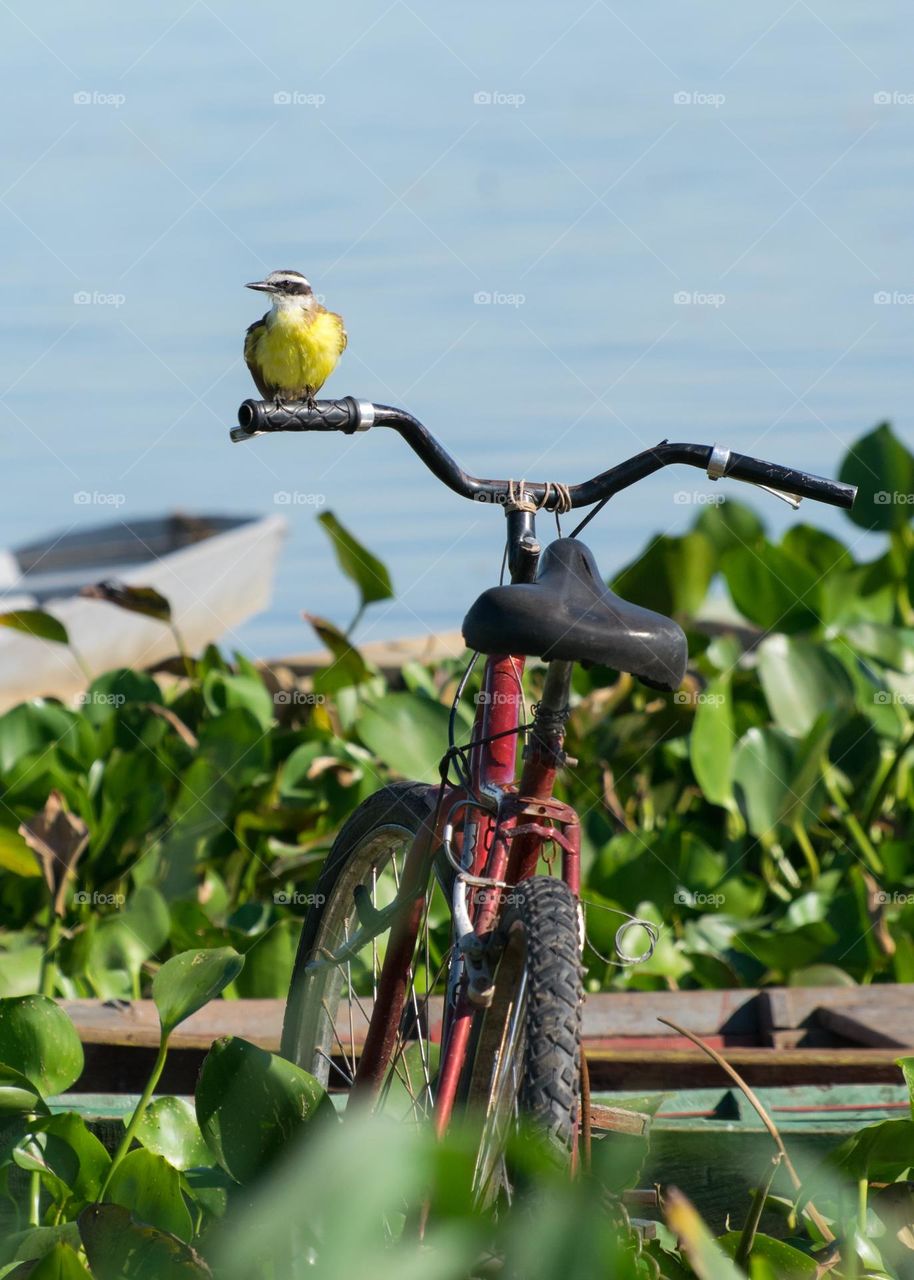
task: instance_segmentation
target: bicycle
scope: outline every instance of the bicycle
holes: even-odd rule
[[[304,922],[284,1020],[281,1051],[329,1087],[337,1077],[353,1095],[387,1107],[406,1104],[406,1116],[430,1118],[441,1135],[456,1111],[479,1115],[474,1183],[477,1199],[488,1204],[511,1185],[504,1149],[520,1116],[544,1133],[558,1161],[574,1164],[581,1118],[581,1039],[583,918],[580,906],[580,824],[575,810],[553,797],[558,771],[569,763],[563,748],[574,662],[600,663],[668,692],[679,688],[687,667],[687,640],[677,622],[618,598],[603,582],[592,554],[577,536],[614,494],[673,462],[761,486],[797,506],[803,496],[848,509],[855,499],[855,487],[707,445],[661,442],[579,485],[478,479],[465,473],[424,425],[403,410],[346,398],[310,406],[244,401],[231,439],[240,441],[273,431],[363,431],[384,426],[396,430],[437,478],[462,497],[503,507],[507,524],[506,562],[511,582],[484,591],[464,618],[463,635],[473,655],[454,696],[439,786],[396,781],[359,806],[340,830],[321,872],[314,905]],[[588,505],[592,509],[569,535],[540,548],[534,521],[539,510],[562,514]],[[486,660],[470,739],[456,742],[457,708],[479,654]],[[541,698],[526,722],[522,677],[527,656],[548,663]],[[520,777],[516,771],[517,743],[525,739]],[[444,914],[446,945],[434,927]]]

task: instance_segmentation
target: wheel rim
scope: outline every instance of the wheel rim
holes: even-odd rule
[[[304,971],[298,978],[288,1053],[327,1088],[346,1088],[353,1082],[358,1052],[366,1030],[390,931],[384,932],[344,963]],[[435,917],[444,913],[444,898],[433,880],[427,900],[415,955],[409,969],[406,1001],[394,1055],[378,1101],[400,1119],[426,1118],[433,1103],[438,1045],[429,1039],[427,998],[447,969],[448,951],[433,937]],[[324,905],[311,956],[339,952],[359,927],[354,890],[364,885],[371,908],[380,910],[392,902],[400,886],[404,862],[416,833],[404,824],[392,823],[374,829],[353,847]]]
[[[523,928],[516,926],[511,929],[495,975],[495,998],[483,1021],[476,1047],[467,1097],[468,1107],[481,1115],[481,1130],[473,1179],[474,1196],[481,1205],[491,1204],[501,1192],[511,1199],[511,1185],[505,1165],[505,1150],[519,1120],[519,1099],[523,1082],[528,996],[526,965],[526,941]]]

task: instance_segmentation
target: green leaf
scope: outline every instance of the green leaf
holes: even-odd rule
[[[766,630],[778,630],[792,633],[813,628],[819,621],[816,600],[820,576],[813,567],[795,558],[783,549],[764,541],[751,548],[733,547],[721,556],[721,569],[734,604],[744,618]]]
[[[783,635],[772,635],[759,648],[759,676],[773,719],[780,728],[794,736],[805,736],[824,711],[834,715],[840,711],[849,710],[853,703],[853,685],[843,665],[826,650],[807,641],[794,639]]]
[[[857,652],[876,659],[886,666],[903,674],[914,674],[914,630],[868,622],[859,622],[844,628],[843,637]]]
[[[846,515],[858,527],[886,532],[903,528],[908,522],[914,509],[910,500],[914,492],[914,457],[886,422],[854,443],[842,463],[839,475],[842,481],[857,485],[859,490],[854,506]]]
[[[268,706],[258,695],[252,695],[258,704],[257,712],[251,707],[235,706],[204,721],[200,728],[199,753],[189,768],[205,763],[211,765],[223,776],[232,792],[249,783],[258,772],[268,767],[270,759],[270,735],[263,730],[268,726],[257,716],[272,715],[272,701],[267,693]],[[260,685],[262,693],[268,692]]]
[[[66,1013],[50,998],[40,995],[0,999],[0,1061],[26,1077],[44,1097],[62,1093],[76,1082],[82,1073],[84,1062],[83,1049],[76,1030]]]
[[[914,1166],[914,1119],[901,1119],[884,1121],[866,1127],[853,1135],[828,1157],[828,1162],[854,1180],[866,1178],[870,1181],[894,1182]]]
[[[153,981],[152,994],[159,1014],[163,1035],[167,1037],[175,1027],[217,996],[237,977],[244,963],[243,957],[230,947],[183,952],[169,959],[158,971]]]
[[[65,1243],[77,1250],[81,1245],[77,1223],[69,1222],[50,1227],[31,1227],[7,1236],[0,1244],[0,1267],[15,1262],[41,1260],[56,1244]],[[6,1274],[0,1270],[0,1275]]]
[[[738,743],[734,754],[733,771],[734,790],[746,815],[749,828],[753,835],[763,835],[774,831],[781,815],[790,800],[793,771],[794,749],[789,739],[777,730],[768,728],[752,728],[745,733]]]
[[[879,736],[871,721],[862,714],[857,714],[844,721],[837,729],[829,745],[829,760],[858,790],[870,785],[881,763],[881,750]]]
[[[20,1072],[0,1062],[0,1119],[12,1116],[30,1113],[47,1113],[48,1109],[38,1089]]]
[[[266,729],[275,718],[273,698],[261,680],[247,675],[227,675],[218,671],[210,671],[204,679],[202,689],[204,701],[211,715],[217,716],[237,708],[243,708],[254,716],[262,729]]]
[[[38,862],[19,832],[6,826],[0,826],[0,869],[25,878],[41,877],[42,872]]]
[[[41,609],[11,611],[0,613],[0,625],[49,641],[65,645],[69,644],[69,636],[63,624],[51,614]]]
[[[18,1280],[18,1277],[27,1277],[31,1280],[92,1280],[90,1272],[86,1269],[73,1249],[65,1243],[57,1243],[36,1263],[26,1263],[9,1274],[12,1280]]]
[[[39,1130],[27,1133],[15,1147],[12,1153],[13,1162],[20,1168],[28,1172],[39,1172],[48,1184],[52,1186],[55,1199],[63,1199],[66,1194],[66,1188],[77,1176],[79,1165],[78,1159],[70,1147],[56,1136]]]
[[[177,1169],[183,1171],[193,1167],[208,1165],[211,1161],[210,1153],[197,1122],[194,1108],[187,1098],[164,1096],[155,1099],[144,1113],[135,1134],[138,1141],[148,1150],[164,1158]]]
[[[820,963],[797,969],[791,972],[788,985],[795,987],[852,987],[857,985],[852,977],[844,970],[832,964]]]
[[[79,1217],[79,1231],[90,1265],[94,1280],[212,1280],[211,1272],[202,1258],[175,1235],[136,1222],[128,1210],[118,1205],[105,1203],[89,1205]]]
[[[391,770],[402,777],[429,782],[437,779],[439,761],[447,749],[449,712],[443,705],[423,696],[405,692],[395,692],[386,695],[373,704],[364,708],[358,718],[356,728],[361,741]]]
[[[370,603],[390,598],[394,595],[389,572],[383,563],[360,543],[345,529],[330,511],[319,514],[318,520],[331,538],[339,565],[342,571],[358,588],[360,595],[360,609]]]
[[[40,984],[41,970],[45,949],[41,945],[33,944],[11,948],[0,953],[0,997],[27,995],[35,992]]]
[[[75,1175],[67,1180],[68,1212],[72,1211],[71,1206],[74,1202],[80,1206],[96,1199],[111,1163],[111,1158],[101,1141],[91,1132],[83,1118],[74,1112],[62,1112],[36,1121],[39,1132],[65,1145],[76,1159],[77,1169]]]
[[[788,529],[781,540],[781,548],[795,560],[810,566],[823,579],[839,571],[847,572],[855,568],[855,560],[849,548],[837,538],[822,530],[807,524],[795,524]]]
[[[164,897],[152,884],[138,886],[130,895],[122,912],[121,917],[134,934],[143,944],[151,955],[161,950],[168,940],[170,929],[170,913]]]
[[[722,502],[705,507],[695,521],[694,528],[706,536],[720,555],[731,546],[754,544],[764,536],[764,524],[751,508],[734,499],[727,498]]]
[[[78,739],[76,735],[80,717],[57,703],[41,699],[35,699],[17,706],[0,716],[0,773],[7,773],[20,758],[40,752],[60,743],[72,743],[76,746]]]
[[[772,1274],[780,1280],[805,1280],[818,1275],[818,1267],[815,1260],[789,1244],[765,1235],[755,1235],[751,1255],[753,1266],[758,1258],[770,1264]],[[729,1257],[735,1257],[741,1238],[741,1232],[731,1231],[720,1237],[717,1242]]]
[[[79,594],[84,597],[103,601],[129,612],[136,613],[166,623],[171,622],[171,608],[168,600],[153,588],[149,587],[127,585],[114,580],[108,580],[83,587]]]
[[[793,828],[797,822],[806,827],[816,818],[820,807],[820,799],[824,785],[822,778],[826,762],[828,748],[836,727],[836,721],[826,710],[815,721],[803,739],[797,743],[792,763],[788,793],[778,814],[779,823]]]
[[[85,971],[99,998],[107,1000],[132,998],[143,965],[154,952],[141,937],[136,934],[125,919],[115,913],[92,921],[88,934],[88,945],[85,964]]]
[[[203,1136],[221,1167],[240,1183],[247,1183],[281,1154],[288,1144],[317,1116],[335,1117],[334,1105],[316,1079],[301,1068],[238,1037],[224,1037],[215,1042],[203,1063],[196,1091],[196,1113]]]
[[[684,617],[693,616],[704,600],[716,567],[717,558],[714,546],[703,533],[695,532],[676,538],[659,535],[650,542],[643,553],[620,572],[611,584],[614,591],[626,599],[666,615]]]
[[[192,1221],[182,1194],[180,1173],[162,1157],[141,1147],[127,1153],[116,1166],[107,1187],[106,1202],[118,1204],[127,1209],[141,1222],[174,1235],[183,1240],[189,1240],[192,1235]]]
[[[288,993],[301,927],[300,922],[289,917],[268,925],[266,931],[255,935],[243,949],[245,960],[244,968],[236,981],[235,990],[239,998],[266,999],[284,999]]]
[[[80,699],[82,713],[94,726],[102,726],[112,719],[120,709],[128,705],[160,704],[163,695],[156,681],[150,675],[127,668],[116,668],[102,674],[94,679]]]
[[[729,675],[723,675],[710,682],[699,698],[689,742],[690,758],[694,774],[706,798],[713,804],[729,807],[734,804],[732,785],[733,755],[735,740],[730,680]]]
[[[354,647],[343,633],[330,622],[315,615],[306,613],[302,615],[312,627],[320,640],[331,654],[333,660],[330,665],[316,672],[313,679],[313,688],[316,695],[336,694],[339,690],[358,686],[370,680],[376,675],[376,671],[366,663],[358,649]]]

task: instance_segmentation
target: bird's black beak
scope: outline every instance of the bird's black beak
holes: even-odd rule
[[[244,287],[257,291],[270,292],[274,292],[276,287],[272,284],[264,281],[259,282],[254,282],[246,283]]]

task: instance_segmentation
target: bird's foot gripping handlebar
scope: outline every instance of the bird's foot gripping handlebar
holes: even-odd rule
[[[230,432],[235,443],[269,432],[338,431],[349,434],[380,426],[390,427],[398,432],[432,472],[456,494],[478,501],[508,506],[516,497],[516,483],[508,480],[479,479],[466,473],[425,426],[405,411],[348,397],[338,400],[287,403],[247,400],[239,408],[239,426]],[[601,502],[665,466],[678,462],[704,470],[711,479],[731,478],[751,483],[782,496],[799,500],[805,497],[844,509],[852,508],[857,487],[730,451],[718,446],[663,441],[577,486],[559,486],[573,509]],[[524,495],[537,506],[553,511],[562,500],[554,483],[524,481]]]

